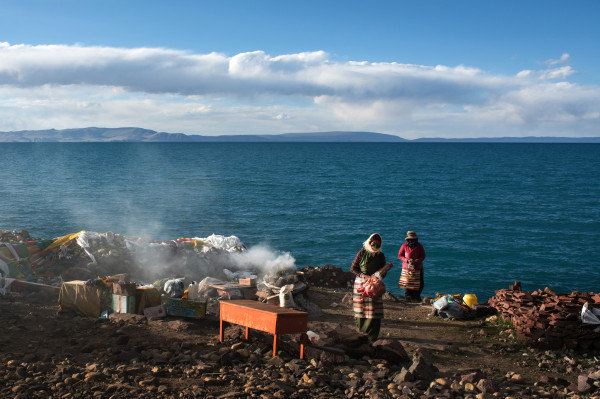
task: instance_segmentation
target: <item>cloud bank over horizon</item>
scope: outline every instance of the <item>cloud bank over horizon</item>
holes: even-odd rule
[[[219,53],[202,54],[166,48],[124,48],[75,45],[31,45],[0,42],[0,130],[11,130],[97,126],[139,126],[161,131],[212,134],[274,133],[299,131],[362,130],[386,132],[409,138],[424,137],[523,136],[536,135],[559,136],[600,136],[600,86],[576,84],[569,80],[576,72],[569,63],[572,55],[565,53],[544,62],[542,69],[524,69],[511,75],[494,74],[474,67],[437,65],[419,65],[394,62],[338,61],[324,51],[271,55],[263,51],[244,52],[230,56]]]

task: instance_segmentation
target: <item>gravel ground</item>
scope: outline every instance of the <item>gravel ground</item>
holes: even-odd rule
[[[0,398],[313,398],[488,398],[530,398],[593,397],[600,380],[599,363],[594,352],[580,353],[569,351],[536,351],[522,345],[509,326],[500,319],[460,322],[428,317],[430,309],[421,305],[385,300],[386,314],[381,333],[383,353],[369,346],[357,356],[332,359],[323,356],[302,361],[295,358],[293,341],[284,342],[279,356],[271,358],[270,337],[260,333],[252,333],[250,342],[243,342],[241,328],[227,328],[225,343],[218,343],[218,322],[210,318],[199,321],[172,319],[148,322],[143,317],[125,317],[106,321],[61,314],[53,302],[47,303],[36,298],[0,297]],[[347,289],[318,289],[311,286],[309,298],[323,308],[323,316],[311,322],[309,328],[321,331],[329,325],[351,331],[353,324]]]

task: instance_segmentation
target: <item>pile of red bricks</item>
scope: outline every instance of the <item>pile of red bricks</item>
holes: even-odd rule
[[[561,348],[560,347],[587,349],[593,346],[600,350],[600,332],[595,332],[595,326],[583,325],[580,318],[582,306],[585,302],[589,302],[591,306],[600,306],[600,294],[573,292],[569,294],[557,294],[548,288],[531,292],[510,289],[497,291],[495,296],[489,300],[489,304],[496,309],[505,320],[512,322],[519,336],[525,339],[528,344],[543,347]]]

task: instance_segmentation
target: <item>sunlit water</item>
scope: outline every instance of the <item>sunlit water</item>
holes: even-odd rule
[[[600,145],[580,144],[363,143],[312,144],[308,143],[47,143],[25,144],[0,144],[0,166],[2,171],[0,228],[26,228],[36,237],[52,237],[79,230],[112,231],[167,239],[185,236],[205,236],[213,233],[239,236],[247,245],[266,243],[276,249],[291,252],[299,265],[332,263],[347,268],[363,240],[372,232],[382,233],[384,254],[396,265],[385,281],[389,288],[396,287],[400,271],[396,253],[407,229],[416,230],[426,249],[426,293],[473,291],[484,297],[515,280],[521,280],[525,288],[549,286],[558,290],[600,290]]]

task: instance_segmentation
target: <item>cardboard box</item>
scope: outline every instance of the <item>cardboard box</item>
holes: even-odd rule
[[[166,317],[166,311],[165,306],[162,305],[158,306],[145,308],[143,311],[144,316],[145,315],[148,320],[152,320]]]
[[[247,287],[255,287],[256,285],[256,278],[241,278],[238,280],[239,284],[239,285]]]
[[[130,296],[124,295],[112,294],[112,307],[114,313],[136,313],[136,299],[135,295]]]
[[[136,294],[136,284],[134,283],[122,282],[116,282],[118,283],[113,283],[113,294],[121,295],[126,296],[135,296]]]
[[[239,284],[228,283],[226,284],[219,284],[211,285],[211,287],[216,289],[219,297],[227,299],[243,299],[243,295]]]
[[[170,316],[184,317],[189,318],[203,318],[206,313],[206,302],[179,299],[177,298],[167,298],[164,304],[166,310],[166,314]]]
[[[103,310],[109,309],[111,306],[112,295],[108,289],[103,289],[93,285],[86,285],[84,281],[72,281],[65,282],[61,285],[59,297],[59,304],[62,311],[70,311],[87,316],[99,318]]]

